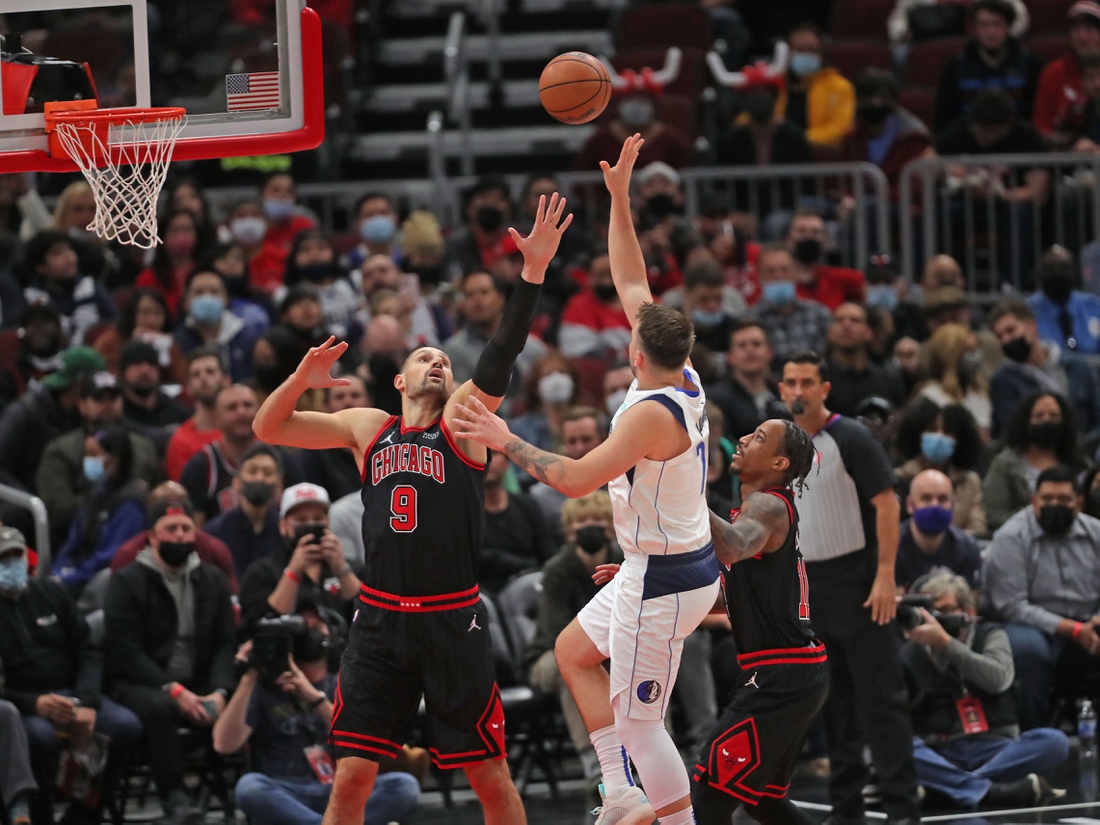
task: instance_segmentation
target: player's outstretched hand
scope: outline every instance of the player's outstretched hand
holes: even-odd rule
[[[330,336],[328,340],[319,346],[310,349],[295,371],[295,376],[310,388],[319,389],[350,385],[350,380],[346,378],[333,378],[330,373],[333,366],[340,357],[346,352],[348,345],[346,341],[334,344],[335,336]]]
[[[545,194],[541,196],[533,226],[529,235],[525,238],[514,228],[509,227],[509,232],[523,256],[526,264],[523,277],[531,283],[542,283],[546,269],[556,253],[563,233],[571,223],[573,216],[571,212],[562,219],[567,200],[555,192],[547,205]]]
[[[620,564],[604,564],[596,566],[596,571],[592,577],[595,584],[602,585],[612,580],[618,572],[620,568]]]
[[[491,450],[503,451],[505,444],[513,437],[507,425],[502,419],[491,411],[475,396],[470,396],[467,405],[458,404],[456,408],[453,428],[455,437],[472,439],[479,442]]]
[[[605,161],[600,161],[600,166],[603,172],[606,186],[613,197],[628,197],[629,193],[632,171],[644,141],[639,134],[634,134],[624,142],[618,162],[613,167]]]

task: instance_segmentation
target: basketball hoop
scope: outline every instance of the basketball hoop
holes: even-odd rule
[[[100,109],[91,100],[45,104],[50,156],[69,158],[78,165],[92,189],[96,205],[95,219],[86,227],[105,239],[148,249],[159,243],[156,207],[176,142],[186,122],[186,109],[175,107]]]

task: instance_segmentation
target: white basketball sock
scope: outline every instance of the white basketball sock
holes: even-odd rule
[[[614,799],[623,795],[634,785],[625,748],[620,741],[614,725],[610,725],[590,733],[590,737],[601,767],[605,796],[609,799]]]
[[[696,821],[693,812],[693,808],[690,806],[683,810],[658,818],[659,825],[695,825]]]

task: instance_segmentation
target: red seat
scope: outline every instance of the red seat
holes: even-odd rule
[[[1068,37],[1063,34],[1048,34],[1029,38],[1025,43],[1026,48],[1047,62],[1062,58],[1071,50]]]
[[[876,40],[885,43],[888,39],[886,24],[887,18],[895,6],[895,0],[838,0],[832,13],[832,36],[837,39],[855,38]]]
[[[933,40],[915,44],[909,52],[903,72],[903,86],[927,86],[937,84],[945,65],[964,50],[967,42],[965,38],[952,38],[940,40]]]
[[[710,19],[707,11],[698,5],[685,3],[656,4],[627,8],[620,14],[618,26],[617,49],[623,51],[631,49],[679,47],[683,49],[693,48],[705,52],[711,48],[712,42]]]
[[[854,80],[864,68],[871,67],[889,70],[891,66],[891,55],[887,46],[879,41],[861,39],[837,41],[828,46],[826,54],[828,64],[836,68],[839,72],[850,80]]]
[[[697,97],[704,89],[703,53],[697,49],[683,49],[680,69],[675,80],[664,89],[668,93],[693,98]],[[626,69],[639,71],[645,67],[658,71],[664,66],[666,58],[666,49],[638,49],[618,53],[611,61],[614,68],[620,72]]]
[[[908,86],[900,90],[898,105],[905,109],[920,119],[927,126],[931,128],[935,115],[936,90],[930,87]]]
[[[1066,15],[1075,0],[1025,0],[1030,16],[1029,32],[1033,34],[1054,33],[1067,33],[1067,22]]]

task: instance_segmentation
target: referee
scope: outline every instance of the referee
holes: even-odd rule
[[[894,566],[899,532],[899,506],[893,487],[893,471],[882,447],[861,423],[831,412],[824,406],[830,389],[826,363],[809,351],[789,358],[784,364],[780,392],[796,423],[811,434],[816,451],[815,464],[797,501],[801,519],[800,546],[808,576],[813,627],[827,648],[831,682],[830,694],[822,712],[831,763],[829,790],[832,812],[825,825],[859,825],[864,815],[863,789],[869,778],[863,758],[864,743],[870,746],[888,823],[917,823],[919,815],[908,701],[899,656],[900,636],[892,622],[896,611]]]

